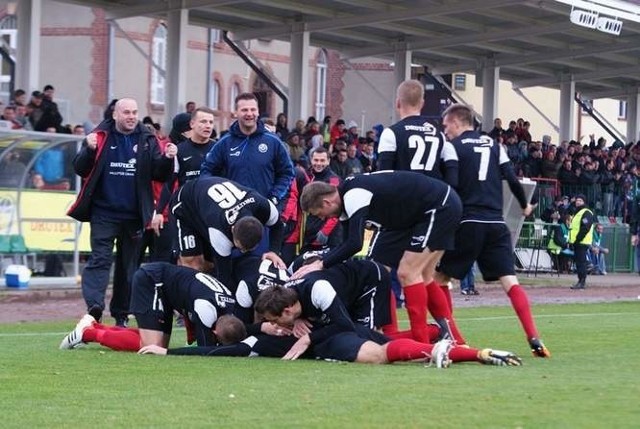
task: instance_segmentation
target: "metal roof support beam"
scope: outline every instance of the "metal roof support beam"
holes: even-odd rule
[[[497,115],[498,94],[500,77],[500,72],[499,67],[496,67],[494,62],[489,60],[484,62],[482,69],[482,86],[483,84],[482,104],[483,108],[482,113],[483,120],[482,125],[482,129],[488,132],[493,128],[493,122]]]
[[[567,24],[562,22],[552,24],[529,29],[524,35],[521,27],[503,31],[490,31],[480,34],[474,33],[451,37],[447,36],[426,41],[412,41],[407,42],[407,48],[413,50],[426,50],[443,48],[466,44],[470,44],[493,41],[498,41],[505,39],[522,38],[528,36],[556,33],[567,29]],[[393,52],[394,48],[394,44],[390,42],[388,46],[359,49],[345,52],[344,56],[347,58],[353,58],[382,55]]]
[[[560,107],[559,111],[560,121],[560,141],[571,140],[574,138],[574,128],[575,108],[574,104],[575,86],[575,81],[572,76],[567,76],[565,75],[560,85]]]
[[[395,52],[394,59],[394,70],[395,88],[397,88],[402,82],[411,78],[412,52],[404,48],[400,48]],[[395,122],[399,120],[396,109],[393,109],[392,121]],[[393,103],[395,107],[395,95]]]
[[[386,11],[368,14],[361,14],[339,18],[328,19],[307,23],[304,31],[317,32],[330,31],[338,29],[363,25],[368,26],[388,22],[393,22],[411,19],[417,19],[428,16],[430,17],[451,14],[460,12],[460,2],[456,2],[434,7],[412,8],[392,12]],[[290,24],[272,26],[267,28],[236,32],[233,37],[237,40],[243,40],[259,38],[273,38],[287,34],[292,30]],[[464,6],[465,12],[496,7],[507,7],[520,2],[512,0],[488,0],[484,1],[467,2]]]
[[[167,54],[165,87],[167,91],[165,103],[165,123],[170,124],[173,117],[182,110],[186,101],[187,59],[188,17],[189,13],[188,9],[181,9],[168,12],[167,17],[167,26],[168,30],[167,39]]]
[[[640,92],[637,87],[634,94],[630,94],[627,98],[627,128],[626,132],[627,142],[633,142],[640,141],[640,111],[639,107],[640,103]]]
[[[598,71],[588,72],[574,75],[574,80],[578,82],[584,81],[605,79],[627,75],[636,76],[640,65],[633,66],[621,69],[616,67],[603,69]],[[514,87],[519,88],[523,88],[537,86],[549,86],[558,83],[558,77],[550,77],[546,78],[538,78],[516,82],[514,82]]]
[[[41,0],[23,0],[18,2],[17,17],[17,25],[20,36],[18,40],[16,66],[16,81],[15,88],[21,88],[29,93],[33,90],[41,88],[39,80],[40,70],[40,47],[41,39],[40,35],[42,7]]]
[[[290,123],[294,123],[298,119],[308,117],[309,95],[308,96],[309,78],[309,40],[310,36],[308,32],[297,32],[291,34],[290,55],[289,92],[290,98],[288,116]]]
[[[233,5],[241,2],[238,0],[169,0],[165,2],[141,2],[129,7],[119,7],[118,9],[107,12],[107,19],[112,20],[149,15],[163,15],[169,12],[176,11],[183,9],[195,9],[205,7],[219,7]]]

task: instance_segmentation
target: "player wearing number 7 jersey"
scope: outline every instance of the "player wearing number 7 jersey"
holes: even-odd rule
[[[549,352],[539,338],[538,333],[531,311],[527,295],[515,275],[513,252],[510,232],[503,219],[503,207],[502,178],[506,179],[513,194],[518,201],[526,217],[532,212],[533,206],[527,202],[523,188],[517,178],[504,148],[490,137],[482,135],[473,129],[473,115],[468,107],[461,105],[452,105],[443,114],[443,123],[445,133],[455,147],[459,159],[460,175],[457,190],[463,204],[462,222],[456,233],[455,250],[445,252],[440,262],[436,279],[440,284],[446,284],[450,278],[462,279],[476,260],[486,282],[499,280],[510,299],[513,307],[525,331],[534,355],[540,357],[550,357]]]
[[[216,177],[202,177],[196,180],[187,182],[175,193],[171,206],[171,213],[175,216],[182,260],[185,264],[197,269],[203,269],[205,260],[213,262],[217,278],[228,284],[231,280],[231,254],[234,247],[244,253],[254,250],[262,238],[264,225],[270,228],[269,251],[262,256],[273,261],[278,268],[287,268],[278,255],[282,241],[283,229],[276,206],[270,201],[254,190],[227,179]]]

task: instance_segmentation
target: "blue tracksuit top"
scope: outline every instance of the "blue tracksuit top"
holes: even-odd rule
[[[287,150],[277,135],[266,130],[263,123],[257,120],[257,129],[254,133],[248,136],[241,132],[237,121],[232,124],[228,133],[215,144],[206,156],[201,167],[200,177],[217,176],[227,178],[254,189],[267,198],[276,197],[280,202],[287,194],[295,174],[292,163]]]

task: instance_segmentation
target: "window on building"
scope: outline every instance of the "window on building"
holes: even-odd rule
[[[235,100],[236,98],[240,93],[240,88],[238,84],[237,83],[233,83],[231,87],[230,98],[230,103],[229,110],[233,112],[236,110],[235,104]]]
[[[152,52],[151,81],[151,104],[164,105],[166,94],[166,82],[165,75],[166,71],[167,37],[167,28],[162,24],[157,27],[153,37]]]
[[[627,102],[623,100],[619,100],[618,113],[618,119],[622,119],[626,120],[627,118]]]
[[[318,56],[316,67],[316,82],[317,80],[316,91],[315,116],[320,122],[326,115],[326,98],[327,76],[327,55],[325,50],[320,50]]]
[[[466,89],[466,75],[464,74],[455,74],[454,77],[454,90],[459,91],[465,91]]]
[[[8,15],[0,20],[0,42],[5,50],[9,52],[11,57],[15,60],[17,44],[17,20],[15,15]],[[8,61],[0,61],[0,97],[5,103],[8,102],[11,96],[10,92],[11,82],[11,69]]]
[[[214,43],[220,43],[221,41],[221,31],[218,29],[212,29],[214,28],[210,29],[211,38],[211,42]]]
[[[220,102],[220,85],[219,81],[214,79],[211,84],[211,91],[209,103],[209,107],[214,110],[219,110]]]

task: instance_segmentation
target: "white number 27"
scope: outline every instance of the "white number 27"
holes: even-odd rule
[[[408,140],[408,147],[416,150],[412,158],[410,166],[411,170],[420,170],[431,171],[435,164],[438,150],[440,143],[440,139],[436,136],[427,136],[423,137],[418,135],[411,135]],[[422,164],[423,157],[426,150],[426,144],[429,143],[429,152],[425,165]]]

